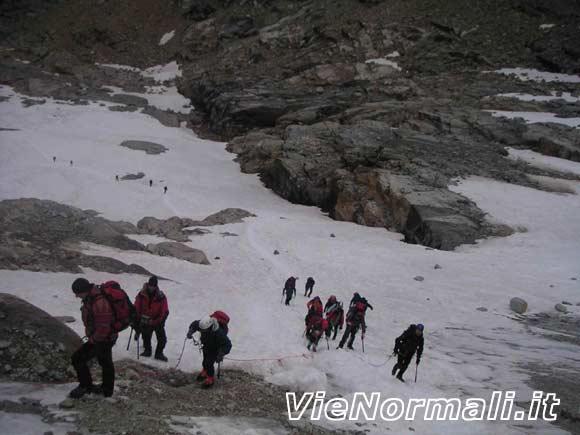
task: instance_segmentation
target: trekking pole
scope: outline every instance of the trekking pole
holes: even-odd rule
[[[184,340],[184,341],[183,345],[182,350],[178,359],[177,363],[175,367],[175,369],[177,369],[182,359],[182,355],[183,356],[186,343],[187,339],[187,335]]]
[[[365,353],[364,344],[364,332],[361,336],[362,345],[362,349],[363,353]]]
[[[133,333],[133,328],[131,328],[130,334],[126,350],[129,351],[130,347],[130,345]]]
[[[138,361],[140,357],[140,344],[138,339],[137,341],[137,357]]]
[[[416,366],[415,380],[415,384],[417,381],[417,377],[418,367],[418,363]]]
[[[218,362],[218,367],[217,374],[218,380],[221,376],[221,362]]]
[[[329,345],[328,337],[324,337],[326,338],[327,346],[327,350],[330,350]]]

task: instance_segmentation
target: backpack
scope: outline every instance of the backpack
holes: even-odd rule
[[[115,332],[121,332],[134,323],[136,315],[134,306],[125,291],[120,286],[118,282],[114,281],[107,281],[99,286],[101,293],[108,301],[112,308],[114,320],[112,327]]]
[[[225,312],[221,311],[216,311],[211,315],[210,316],[211,318],[215,318],[218,322],[220,326],[225,332],[227,334],[229,330],[228,326],[230,319],[230,318]]]

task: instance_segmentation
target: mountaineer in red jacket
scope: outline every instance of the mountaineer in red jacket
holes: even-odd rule
[[[72,285],[72,289],[76,297],[82,299],[81,313],[87,340],[72,354],[71,361],[77,375],[79,385],[68,394],[72,398],[80,398],[89,393],[102,394],[106,397],[113,396],[115,372],[112,356],[112,349],[117,339],[118,335],[114,328],[115,316],[113,309],[101,289],[84,278],[77,278]],[[96,357],[102,369],[102,383],[100,387],[93,385],[91,374],[87,362]]]
[[[158,287],[158,277],[152,276],[137,295],[135,301],[135,313],[138,324],[137,328],[136,341],[140,333],[143,339],[144,350],[140,356],[149,357],[152,355],[151,339],[154,331],[157,339],[157,345],[154,357],[155,359],[167,362],[167,358],[163,353],[167,341],[165,329],[165,323],[169,314],[167,297],[164,294]]]

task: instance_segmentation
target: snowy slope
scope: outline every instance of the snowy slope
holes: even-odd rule
[[[2,127],[18,131],[0,131],[0,199],[34,197],[97,210],[108,218],[136,222],[144,216],[201,218],[227,207],[241,207],[257,215],[244,223],[211,228],[212,234],[193,238],[189,245],[205,251],[213,265],[201,266],[139,252],[116,251],[107,247],[86,245],[87,252],[99,252],[129,263],[136,263],[172,280],[160,283],[170,302],[168,357],[172,366],[178,358],[189,322],[219,308],[231,314],[231,337],[235,347],[223,368],[237,367],[264,375],[268,381],[304,390],[326,389],[329,394],[351,395],[357,391],[380,391],[386,397],[489,397],[493,389],[515,389],[527,402],[532,392],[523,382],[527,376],[517,365],[521,361],[574,362],[574,347],[528,334],[520,324],[510,319],[508,300],[515,295],[527,299],[532,312],[549,311],[562,300],[579,301],[577,280],[580,255],[580,196],[549,193],[479,178],[462,181],[455,189],[472,199],[496,221],[528,229],[507,238],[489,240],[448,253],[402,243],[400,234],[331,220],[318,209],[290,204],[263,187],[256,176],[243,174],[221,143],[202,140],[186,129],[165,127],[145,114],[109,111],[106,105],[73,106],[53,101],[26,108],[10,88],[1,87],[0,94],[11,98],[0,104]],[[324,300],[332,293],[347,304],[354,290],[364,294],[376,308],[367,315],[366,353],[362,355],[360,340],[355,343],[356,352],[327,350],[323,341],[317,354],[307,354],[302,336],[306,299],[300,293],[308,276],[316,278],[315,292]],[[75,275],[0,270],[0,290],[24,297],[54,315],[74,315],[78,321],[71,325],[82,335],[78,304],[69,289]],[[426,348],[417,383],[402,384],[390,377],[393,360],[387,361],[395,339],[410,323],[426,324]],[[348,422],[335,426],[379,433],[407,431],[411,425],[418,433],[442,434],[457,433],[498,434],[522,433],[513,423],[404,422],[386,423],[380,421],[360,427]],[[118,146],[123,140],[146,140],[162,144],[170,150],[160,155],[150,155]],[[299,276],[297,301],[290,308],[280,304],[283,282],[292,274]],[[198,351],[189,344],[180,368],[196,371],[201,363]],[[143,282],[143,276],[115,275],[133,297]],[[525,433],[564,433],[548,423],[535,422]],[[115,183],[115,175],[141,171],[147,174],[142,180]],[[86,276],[95,283],[109,279],[111,275],[86,270]],[[116,358],[126,357],[126,332],[115,349]],[[562,170],[578,170],[579,165],[563,161]],[[165,81],[174,67],[157,69]],[[235,232],[239,237],[222,237],[219,232]],[[414,374],[412,365],[406,376],[410,381]],[[426,279],[422,282],[412,279],[419,274]],[[149,236],[134,236],[139,240],[151,240]],[[489,312],[475,311],[483,305]]]

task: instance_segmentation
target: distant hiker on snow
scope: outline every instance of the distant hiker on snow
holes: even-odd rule
[[[116,181],[119,181],[119,177],[117,174],[115,177]]]
[[[73,166],[73,160],[70,160],[70,166]]]
[[[203,381],[202,388],[209,388],[214,385],[215,381],[214,376],[215,372],[214,367],[215,362],[221,363],[225,355],[229,353],[232,347],[231,340],[227,337],[228,329],[229,316],[225,313],[221,311],[216,311],[209,317],[192,322],[187,333],[187,338],[192,339],[194,333],[199,331],[201,335],[201,342],[203,354],[203,368],[197,378],[198,381]]]
[[[54,156],[52,157],[53,163],[56,162],[56,157]]]
[[[115,281],[110,281],[99,286],[91,283],[85,278],[77,278],[72,285],[72,290],[77,298],[82,299],[81,314],[87,340],[72,354],[71,361],[77,375],[79,385],[70,392],[69,396],[76,399],[90,393],[103,395],[108,397],[113,396],[115,376],[115,371],[112,356],[112,349],[116,342],[119,332],[129,326],[131,319],[132,306],[126,294]],[[94,386],[87,362],[96,357],[102,369],[102,386]]]
[[[149,186],[152,187],[153,183],[153,182],[150,178],[149,182]]]
[[[309,297],[310,297],[314,287],[315,283],[314,279],[312,277],[308,277],[308,278],[305,285],[305,292],[304,296]]]
[[[164,188],[164,194],[166,194],[168,189],[166,185]]]
[[[365,316],[366,308],[366,304],[361,300],[350,307],[346,317],[346,328],[342,338],[337,348],[338,349],[342,349],[348,338],[349,340],[347,347],[348,349],[353,350],[353,345],[358,328],[362,328],[362,337],[363,343],[366,330]]]
[[[291,300],[296,294],[296,281],[298,278],[291,276],[286,280],[282,295],[286,295],[285,305],[289,305]]]
[[[341,302],[338,302],[335,296],[331,295],[325,305],[324,312],[326,319],[328,323],[328,327],[326,330],[326,337],[330,338],[332,331],[334,334],[331,340],[335,340],[339,329],[342,330],[344,323],[344,311]]]
[[[323,334],[328,328],[328,323],[324,318],[323,320],[322,314],[317,312],[313,310],[311,314],[307,317],[306,334],[305,334],[309,342],[307,346],[308,350],[312,349],[313,352],[316,352],[318,343]]]
[[[139,335],[142,336],[144,349],[140,356],[149,357],[152,355],[152,348],[151,341],[153,332],[155,332],[157,343],[154,359],[165,361],[169,361],[163,353],[167,341],[165,329],[165,323],[169,314],[167,297],[158,287],[158,277],[152,276],[143,286],[141,290],[137,295],[135,299],[135,311],[137,322],[135,340],[139,340]]]
[[[392,375],[395,376],[398,369],[399,373],[396,377],[401,381],[404,382],[403,375],[407,369],[412,359],[413,355],[417,352],[416,365],[419,365],[423,350],[424,340],[423,336],[424,324],[418,324],[416,325],[412,324],[402,335],[397,338],[395,342],[394,353],[397,355],[398,359],[392,370]]]

